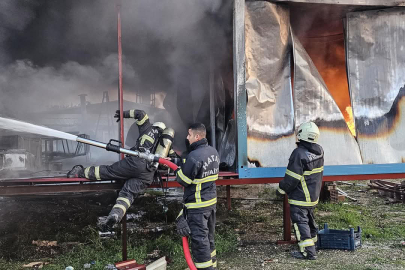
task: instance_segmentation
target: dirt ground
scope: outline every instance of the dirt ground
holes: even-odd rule
[[[231,191],[233,199],[231,212],[226,209],[225,190],[220,187],[218,193],[219,199],[217,221],[217,231],[225,228],[235,234],[238,241],[232,252],[223,255],[219,254],[218,269],[354,269],[405,269],[405,249],[402,243],[405,239],[372,240],[363,235],[363,246],[356,251],[322,250],[318,252],[318,261],[303,261],[290,258],[290,252],[296,249],[296,245],[278,245],[274,243],[282,237],[282,204],[274,198],[273,189],[267,185],[249,187],[233,187]],[[91,228],[95,228],[99,217],[107,215],[109,210],[115,202],[116,193],[110,192],[101,194],[76,194],[34,197],[10,198],[0,198],[0,258],[6,261],[28,261],[43,258],[54,258],[69,251],[71,246],[76,244],[82,240]],[[405,205],[387,204],[387,199],[379,196],[376,192],[368,190],[365,186],[356,187],[342,186],[348,194],[359,200],[355,202],[345,202],[366,209],[375,209],[376,213],[393,212],[392,216],[386,216],[393,222],[405,224]],[[137,228],[155,227],[164,223],[161,205],[156,203],[157,197],[151,195],[141,198],[136,202],[138,211],[145,211],[145,218],[137,224]],[[31,242],[37,240],[58,241],[58,246],[39,247]],[[168,223],[172,225],[178,206],[168,212]],[[320,221],[331,213],[326,211],[317,211]],[[6,269],[0,265],[0,269]],[[141,205],[146,202],[145,207]]]
[[[235,223],[234,218],[242,219],[236,230],[239,236],[239,246],[231,256],[226,256],[219,261],[220,269],[232,269],[236,270],[251,269],[329,269],[405,269],[405,234],[402,238],[386,240],[382,239],[376,240],[367,239],[368,235],[362,235],[363,243],[362,247],[354,251],[330,250],[318,250],[318,261],[304,261],[292,259],[290,253],[298,248],[294,245],[276,245],[275,241],[282,239],[282,202],[267,200],[265,198],[274,198],[272,191],[266,192],[266,186],[259,186],[250,193],[250,197],[263,197],[264,192],[264,200],[234,200],[234,210],[240,213],[233,218],[232,213],[221,213],[219,224],[231,222]],[[400,224],[405,224],[405,204],[391,204],[388,198],[381,197],[377,192],[366,187],[366,181],[362,181],[359,186],[338,186],[347,192],[349,196],[356,198],[358,202],[345,201],[342,206],[349,205],[354,205],[360,209],[374,209],[376,216],[384,216],[384,213],[392,212],[394,216],[385,222],[396,222]],[[231,191],[236,197],[244,196],[244,187],[234,187]],[[329,216],[331,212],[317,211],[317,220],[321,216]],[[358,224],[361,228],[363,224]]]

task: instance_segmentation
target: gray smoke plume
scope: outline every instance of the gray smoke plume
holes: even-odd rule
[[[0,115],[25,120],[32,120],[32,114],[46,111],[57,106],[61,108],[79,106],[79,94],[87,94],[87,101],[94,104],[101,102],[103,92],[109,91],[111,100],[116,100],[118,77],[117,42],[117,22],[116,1],[106,0],[80,0],[58,1],[24,0],[2,0],[0,4]],[[231,1],[215,0],[171,0],[122,0],[122,31],[124,99],[134,101],[135,94],[147,97],[152,93],[161,93],[160,97],[166,97],[161,102],[171,117],[168,124],[178,130],[177,139],[191,122],[206,120],[208,107],[206,101],[209,88],[210,67],[219,74],[231,42],[232,14]]]

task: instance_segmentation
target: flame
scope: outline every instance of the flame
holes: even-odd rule
[[[312,59],[319,72],[328,88],[329,91],[342,113],[349,129],[353,136],[356,136],[355,126],[348,87],[346,68],[346,59],[345,55],[343,33],[342,37],[337,39],[333,38],[329,40],[315,40],[310,38],[304,39],[303,45]]]
[[[353,136],[356,136],[355,125],[353,115],[353,111],[351,106],[347,106],[345,110],[345,115],[344,113],[345,120],[347,124],[349,129]]]

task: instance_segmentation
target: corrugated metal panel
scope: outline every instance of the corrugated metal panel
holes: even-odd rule
[[[299,41],[293,34],[294,75],[294,87],[293,89],[294,97],[295,119],[296,127],[305,122],[309,121],[313,121],[318,124],[321,133],[320,138],[318,143],[324,148],[325,154],[325,164],[328,165],[362,164],[359,148],[354,138],[351,134],[349,130],[342,114],[329,92],[323,80],[312,61]]]
[[[347,17],[347,51],[349,78],[349,85],[357,133],[357,137],[364,163],[398,163],[405,162],[405,79],[405,7],[385,10],[349,13]]]
[[[249,167],[269,167],[286,166],[289,156],[295,145],[294,127],[293,120],[294,115],[293,111],[291,89],[290,50],[289,27],[289,11],[284,7],[262,1],[246,2],[245,24],[246,80],[246,89],[248,97],[247,110],[247,123],[248,131],[247,142]]]

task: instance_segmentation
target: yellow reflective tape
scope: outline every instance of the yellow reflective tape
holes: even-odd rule
[[[313,169],[312,171],[304,171],[304,174],[302,175],[309,175],[322,172],[324,169],[323,165],[322,167]]]
[[[119,208],[123,210],[124,214],[125,214],[127,209],[125,208],[126,207],[120,204],[116,204],[112,207],[115,208]]]
[[[211,252],[211,257],[217,256],[216,255],[216,250],[215,250]]]
[[[201,184],[197,184],[196,187],[196,191],[195,195],[196,203],[201,203],[201,189],[202,185]]]
[[[300,180],[302,176],[302,175],[297,174],[287,169],[286,170],[285,174],[289,175],[294,178],[298,180]]]
[[[182,214],[183,216],[183,208],[178,215],[176,219],[180,217]]]
[[[201,263],[196,263],[195,261],[195,266],[198,268],[207,268],[213,265],[213,264],[212,260],[209,260],[209,261]]]
[[[101,180],[100,173],[100,168],[101,167],[97,166],[95,168],[95,176],[97,180]]]
[[[306,184],[305,177],[302,177],[301,180],[301,184],[306,198],[306,202],[311,202],[311,198],[309,192],[309,191]]]
[[[143,136],[142,134],[141,141],[141,145],[143,145],[145,141],[146,140],[150,141],[153,145],[154,141],[155,140],[151,137],[145,134]]]
[[[178,172],[178,176],[181,177],[179,178],[188,184],[191,184],[192,182],[192,180],[186,176],[184,174],[182,171],[182,170],[181,168]]]
[[[193,184],[206,183],[204,182],[216,181],[218,178],[218,174],[214,174],[216,175],[212,175],[201,179],[197,179],[197,178],[192,181]]]
[[[143,119],[138,121],[137,119],[136,123],[138,125],[143,125],[148,118],[148,117],[147,113],[143,118]]]
[[[84,172],[85,176],[85,178],[89,179],[89,171],[91,167],[87,167]]]
[[[313,240],[311,239],[306,239],[306,240],[299,242],[298,245],[303,248],[310,246],[314,246],[315,244]]]
[[[301,206],[314,206],[318,203],[319,199],[317,201],[313,202],[309,202],[299,201],[290,199],[288,200],[289,204],[291,204]]]
[[[217,267],[217,261],[215,261],[212,266],[215,268]]]
[[[121,201],[125,202],[128,206],[128,209],[131,205],[130,201],[126,198],[122,197],[118,197],[117,200],[117,201]]]
[[[282,190],[279,186],[278,189],[277,189],[280,194],[286,194],[284,190]]]
[[[186,159],[183,159],[182,163],[183,161],[183,164],[186,163]]]
[[[185,204],[186,207],[192,209],[197,208],[201,208],[210,206],[216,203],[217,203],[217,198],[213,198],[213,199],[206,201],[205,201],[198,203],[189,203]]]
[[[130,110],[129,112],[130,118],[134,118],[135,116],[135,110]]]
[[[314,236],[316,237],[312,238],[313,242],[316,243],[318,239],[317,240],[317,236]]]
[[[301,235],[299,231],[298,226],[295,222],[293,225],[294,227],[295,233],[297,237],[297,241],[300,241],[301,239]]]

